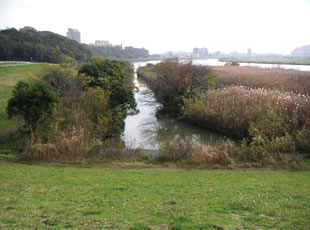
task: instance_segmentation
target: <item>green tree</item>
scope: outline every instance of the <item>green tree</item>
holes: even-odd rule
[[[59,97],[57,93],[52,86],[42,81],[35,81],[31,83],[20,81],[16,86],[13,92],[13,97],[8,101],[7,112],[10,119],[14,116],[21,115],[29,126],[31,133],[32,138],[39,122],[44,120],[52,114],[55,105],[58,101]]]
[[[122,106],[125,109],[131,109],[136,110],[136,104],[132,90],[127,87],[124,80],[124,73],[121,68],[121,62],[116,61],[108,59],[98,58],[93,58],[91,63],[83,65],[80,69],[78,73],[86,75],[89,77],[84,77],[90,87],[99,87],[108,92],[111,92],[109,102],[110,107],[113,109],[118,106]]]
[[[79,71],[80,76],[90,88],[102,90],[107,96],[107,101],[108,109],[104,112],[100,114],[96,114],[97,118],[96,120],[97,126],[99,125],[104,132],[106,137],[114,136],[122,132],[125,126],[126,115],[128,110],[136,110],[136,103],[130,82],[130,74],[131,70],[129,74],[130,65],[117,61],[97,57],[93,58],[91,63],[82,66]]]

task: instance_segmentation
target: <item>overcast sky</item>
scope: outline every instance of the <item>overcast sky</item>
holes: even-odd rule
[[[310,44],[310,31],[309,27],[310,17],[310,0],[168,0],[89,0],[85,1],[75,0],[55,0],[51,1],[39,0],[0,0],[0,29],[10,27],[21,28],[25,26],[30,26],[40,30],[48,30],[62,35],[66,35],[67,28],[75,28],[80,30],[82,43],[92,43],[96,40],[107,40],[114,44],[122,44],[126,46],[145,47],[152,53],[159,53],[178,50],[191,51],[193,47],[207,47],[211,52],[219,50],[225,52],[230,52],[236,50],[240,52],[246,52],[249,47],[256,53],[276,53],[289,54],[295,47]]]

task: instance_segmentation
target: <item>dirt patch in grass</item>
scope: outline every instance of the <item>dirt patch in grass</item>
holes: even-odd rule
[[[13,86],[15,85],[15,82],[11,81],[2,81],[4,82],[0,82],[0,85]]]

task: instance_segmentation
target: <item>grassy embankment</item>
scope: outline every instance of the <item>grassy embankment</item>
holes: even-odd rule
[[[174,169],[145,169],[135,170],[92,168],[47,167],[0,162],[0,229],[41,229],[45,228],[56,229],[203,229],[308,229],[310,217],[310,174],[306,172],[270,171],[186,171]]]
[[[13,90],[18,81],[24,80],[28,77],[33,76],[42,70],[48,64],[38,64],[34,65],[13,66],[7,67],[0,67],[0,133],[10,128],[14,127],[17,123],[21,121],[20,117],[9,120],[6,112],[7,102],[12,95]]]
[[[230,62],[245,63],[249,63],[268,64],[281,64],[298,65],[310,65],[310,60],[289,59],[265,59],[247,58],[220,58],[219,61],[224,62]]]

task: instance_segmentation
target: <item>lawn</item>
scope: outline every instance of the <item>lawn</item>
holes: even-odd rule
[[[7,67],[0,67],[0,133],[10,128],[15,126],[21,119],[20,118],[16,118],[9,120],[6,113],[7,102],[12,95],[13,90],[18,81],[24,80],[30,77],[34,76],[42,70],[48,64],[36,64],[34,65],[13,66]]]
[[[48,164],[43,166],[12,163],[0,161],[0,229],[7,229],[74,229],[309,229],[310,217],[310,172],[298,172],[263,170],[259,171],[222,170],[206,171],[159,168],[140,169],[98,168],[57,167]]]

